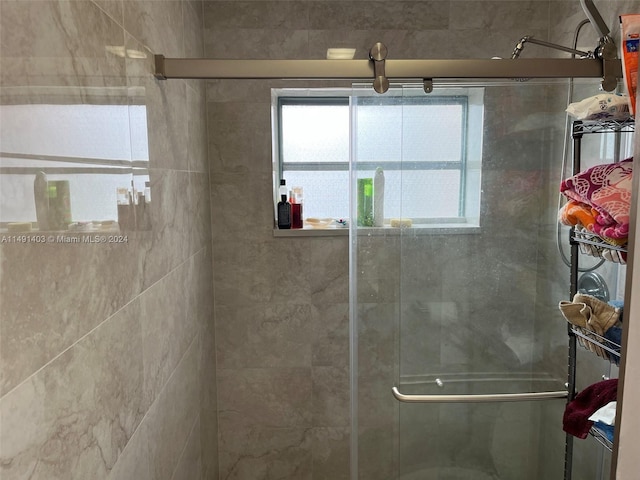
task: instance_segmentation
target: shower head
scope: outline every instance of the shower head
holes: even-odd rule
[[[616,48],[612,39],[609,35],[610,31],[592,0],[579,0],[582,8],[589,21],[599,36],[599,43],[592,53],[592,51],[586,52],[536,39],[532,36],[525,36],[521,38],[514,48],[511,59],[518,59],[526,42],[532,43],[551,48],[567,52],[582,58],[601,58],[611,56],[611,50]],[[580,26],[588,21],[585,19]]]

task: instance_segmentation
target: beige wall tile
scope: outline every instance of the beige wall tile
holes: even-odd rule
[[[3,455],[9,455],[2,464],[3,478],[20,478],[28,472],[31,478],[105,478],[142,419],[144,413],[142,385],[142,339],[137,304],[132,304],[108,320],[88,336],[81,340],[34,376],[2,398],[3,422],[0,431],[4,446],[15,445],[3,450]],[[25,430],[21,424],[30,418],[33,428]],[[23,440],[17,444],[13,441],[19,438]]]
[[[157,82],[153,77],[153,50],[169,55],[202,54],[202,2],[159,2],[54,0],[33,2],[0,1],[2,46],[0,57],[3,105],[49,101],[86,103],[105,100],[147,105],[152,198],[150,230],[128,232],[128,242],[117,245],[78,245],[47,244],[36,250],[27,245],[1,245],[0,354],[2,393],[0,400],[1,478],[92,479],[108,478],[115,480],[198,477],[195,471],[206,470],[208,479],[217,468],[215,355],[214,350],[211,237],[203,82]],[[124,47],[146,54],[146,60],[119,56],[105,50],[105,46]],[[116,99],[112,90],[79,88],[61,91],[61,87],[122,87],[126,93]],[[200,427],[199,414],[208,414]],[[208,389],[200,389],[205,378]],[[203,455],[199,445],[209,449]]]

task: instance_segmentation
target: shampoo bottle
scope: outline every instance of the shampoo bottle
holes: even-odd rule
[[[373,193],[374,197],[373,204],[374,222],[374,226],[379,227],[384,226],[384,188],[385,182],[383,168],[377,167],[375,173],[373,184]]]
[[[292,213],[291,220],[291,228],[296,229],[303,228],[302,193],[302,187],[294,187],[291,192],[290,197],[291,209]]]
[[[287,193],[286,184],[283,178],[280,182],[280,187],[279,191],[280,195],[280,200],[277,205],[277,223],[279,229],[291,229],[291,206],[287,199]]]
[[[357,181],[357,225],[369,227],[374,226],[373,207],[373,178],[359,178]]]
[[[36,212],[36,217],[39,231],[45,231],[49,230],[49,207],[48,184],[46,174],[43,172],[37,172],[34,182],[34,193]]]

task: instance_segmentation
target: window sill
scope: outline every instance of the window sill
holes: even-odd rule
[[[481,227],[476,225],[456,224],[419,224],[408,227],[359,227],[357,230],[359,235],[374,236],[397,236],[402,235],[406,236],[435,235],[446,235],[477,234],[481,233]],[[274,237],[315,237],[338,236],[348,236],[350,228],[346,227],[332,228],[314,228],[292,229],[282,229],[274,228],[273,233]]]
[[[315,237],[338,236],[349,236],[349,227],[340,227],[338,228],[313,228],[291,229],[282,229],[274,228],[273,233],[274,237]]]

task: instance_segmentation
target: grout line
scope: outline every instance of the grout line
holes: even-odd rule
[[[127,441],[122,450],[119,454],[114,465],[115,466],[125,450],[131,444],[131,440],[138,434],[142,435],[141,429],[143,424],[145,424],[145,420],[150,416],[149,414],[165,391],[174,376],[175,372],[177,371],[189,352],[195,342],[199,336],[198,332],[194,337],[177,364],[158,393],[149,406],[147,410],[141,418],[136,427]],[[187,437],[187,441],[179,457],[178,462],[179,463],[187,444],[194,426],[193,425]],[[149,468],[151,468],[150,460],[151,461],[149,449],[147,444],[147,459],[149,464]],[[200,413],[198,412],[196,416],[196,420],[199,419]],[[174,468],[174,474],[175,472],[175,466]]]
[[[200,420],[200,412],[198,412],[195,417],[187,437],[186,441],[175,465],[171,476],[171,480],[174,480],[176,475],[177,469],[185,454],[195,429],[196,425]],[[202,459],[202,448],[200,448],[200,456]]]
[[[25,378],[12,388],[0,397],[0,401],[11,394],[28,381],[39,374],[43,370],[48,367],[60,357],[73,348],[87,337],[91,335],[115,316],[122,312],[126,308],[134,302],[139,300],[140,297],[153,288],[188,262],[197,254],[205,248],[204,246],[172,269],[159,279],[137,295],[117,310],[111,314],[101,322],[79,338]]]

